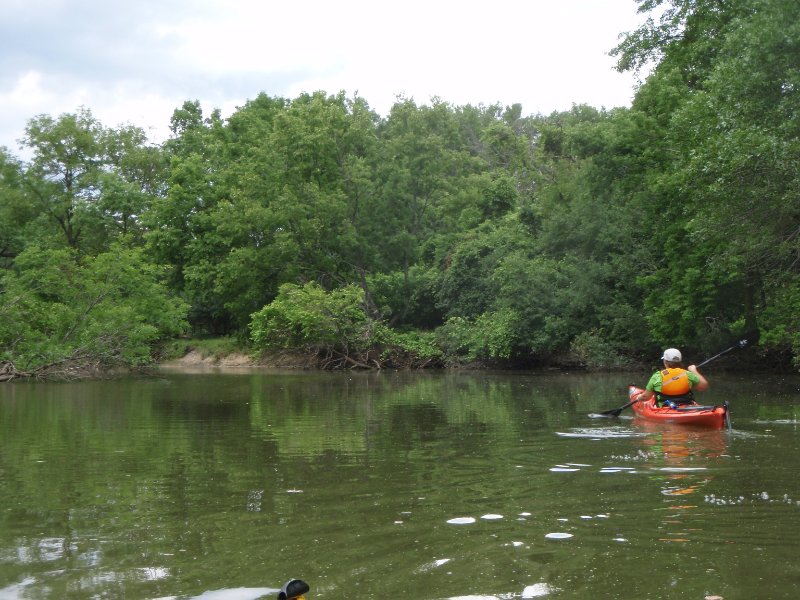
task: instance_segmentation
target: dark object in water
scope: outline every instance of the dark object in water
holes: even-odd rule
[[[278,600],[288,600],[299,599],[304,594],[310,590],[309,584],[299,579],[293,579],[284,584],[278,595]]]

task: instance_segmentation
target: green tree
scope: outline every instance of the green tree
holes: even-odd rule
[[[31,236],[28,227],[36,218],[37,214],[36,208],[25,188],[25,180],[23,167],[21,163],[10,156],[4,148],[0,148],[0,266],[7,268],[13,264],[13,260],[24,248]]]
[[[79,259],[75,250],[67,248],[57,250],[29,247],[17,257],[13,270],[7,271],[0,281],[0,345],[3,349],[0,359],[4,364],[6,373],[42,377],[70,377],[90,374],[118,366],[133,367],[150,363],[153,344],[184,331],[186,307],[172,296],[160,282],[162,270],[144,261],[140,250],[115,245],[106,253]]]
[[[85,107],[76,112],[64,114],[57,118],[43,114],[28,121],[23,142],[34,154],[26,170],[26,183],[39,211],[48,218],[62,235],[66,246],[88,253],[96,253],[106,249],[115,237],[132,233],[138,226],[138,219],[147,207],[149,198],[157,189],[159,159],[157,149],[143,150],[147,138],[141,129],[129,126],[113,129],[104,127]]]
[[[641,11],[667,7],[657,26],[651,19],[617,48],[620,69],[635,68],[654,58],[657,62],[654,72],[637,94],[633,110],[660,124],[666,149],[646,188],[652,199],[650,206],[640,201],[645,217],[643,229],[652,235],[658,259],[639,281],[648,292],[645,308],[656,340],[690,344],[702,339],[713,344],[729,330],[751,329],[758,324],[775,335],[762,336],[762,343],[776,347],[792,344],[796,355],[796,320],[789,315],[796,312],[797,248],[797,99],[794,90],[797,78],[798,3],[781,0],[745,0],[730,3],[707,0],[657,1],[640,1]]]

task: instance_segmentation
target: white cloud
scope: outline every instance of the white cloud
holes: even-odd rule
[[[226,115],[260,93],[291,98],[302,92],[356,93],[384,115],[399,94],[424,104],[434,96],[452,104],[522,104],[524,114],[568,109],[574,102],[608,107],[630,105],[635,81],[631,75],[615,73],[608,51],[618,43],[618,34],[634,29],[645,17],[636,14],[635,0],[498,0],[492,3],[463,0],[409,0],[399,3],[359,0],[306,0],[301,3],[266,0],[140,0],[135,3],[110,3],[105,0],[16,0],[0,9],[0,143],[14,150],[28,119],[42,113],[56,115],[86,106],[107,126],[128,122],[141,126],[158,142],[165,138],[171,113],[186,100],[200,100],[206,113],[217,107]]]

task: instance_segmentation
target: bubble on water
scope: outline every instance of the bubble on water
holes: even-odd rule
[[[727,498],[719,497],[714,494],[709,494],[704,496],[704,501],[707,503],[720,506],[729,505],[733,505],[742,504],[746,501],[744,496],[733,497]]]
[[[769,495],[767,492],[763,491],[762,491],[760,495],[760,498],[763,500],[769,500]]]
[[[580,518],[585,520],[589,520],[593,518],[592,516],[588,515],[581,515]]]
[[[476,522],[476,519],[473,517],[459,517],[453,518],[448,520],[447,523],[457,525],[472,524]]]
[[[573,534],[562,532],[553,532],[545,535],[545,538],[550,539],[565,539],[572,538]]]
[[[619,542],[623,543],[628,541],[626,538],[622,537],[617,537],[612,540],[613,541]]]
[[[580,470],[578,468],[564,467],[553,467],[549,469],[552,472],[575,472]]]
[[[519,516],[525,517],[532,516],[532,513],[528,512],[522,512],[518,514],[520,515]]]
[[[481,516],[481,519],[488,520],[496,520],[503,519],[503,515],[490,513]]]

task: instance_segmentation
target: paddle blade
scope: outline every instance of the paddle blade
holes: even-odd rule
[[[758,343],[760,336],[760,331],[757,329],[748,332],[738,343],[738,347],[742,348],[755,345]]]
[[[604,416],[616,417],[620,416],[621,412],[625,409],[629,407],[637,401],[633,400],[621,407],[597,413]]]

